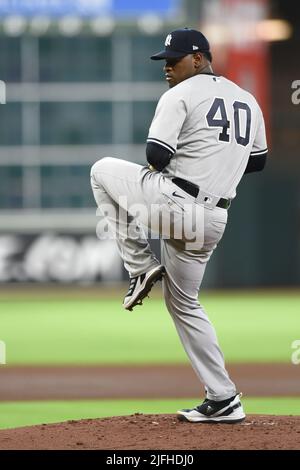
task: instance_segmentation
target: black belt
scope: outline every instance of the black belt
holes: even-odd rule
[[[196,198],[197,198],[199,191],[199,187],[193,183],[190,182],[186,180],[179,178],[173,178],[172,181],[173,183],[182,189],[190,195]],[[231,201],[232,200],[228,199],[220,198],[216,206],[224,209],[228,209],[230,207]]]

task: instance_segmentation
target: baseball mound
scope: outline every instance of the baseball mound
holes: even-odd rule
[[[178,421],[175,415],[153,415],[136,414],[128,416],[99,419],[90,419],[12,429],[0,431],[0,449],[29,449],[33,450],[44,449],[80,450],[85,449],[126,450],[142,449],[155,450],[159,449],[178,450],[219,450],[224,449],[241,450],[259,450],[270,449],[275,450],[298,449],[300,444],[300,417],[290,416],[249,415],[243,423],[231,425],[221,424],[194,424]]]

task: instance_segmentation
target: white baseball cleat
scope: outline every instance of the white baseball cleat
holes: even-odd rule
[[[182,421],[210,423],[219,423],[232,424],[241,422],[246,418],[240,399],[243,394],[238,394],[226,400],[220,401],[215,401],[207,399],[200,405],[192,409],[185,409],[178,411],[178,419]]]
[[[159,265],[152,269],[148,272],[132,278],[130,280],[130,284],[129,289],[124,299],[123,304],[124,308],[131,311],[136,305],[141,305],[143,300],[148,294],[155,283],[159,280],[161,280],[165,272],[165,268],[161,265]]]

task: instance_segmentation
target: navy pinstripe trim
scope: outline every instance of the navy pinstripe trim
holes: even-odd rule
[[[268,150],[266,147],[265,149],[251,152],[250,154],[251,156],[256,155],[262,155],[268,152]]]
[[[157,139],[153,138],[149,138],[148,137],[147,142],[152,142],[157,144],[165,148],[171,152],[173,154],[175,153],[175,149],[166,143]]]

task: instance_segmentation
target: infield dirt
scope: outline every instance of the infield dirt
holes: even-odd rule
[[[0,401],[35,400],[111,399],[140,398],[150,399],[161,398],[204,397],[204,391],[190,365],[186,364],[178,365],[152,365],[60,366],[6,366],[0,369]],[[232,364],[227,366],[230,374],[240,391],[246,396],[299,396],[300,390],[300,369],[292,364]]]

